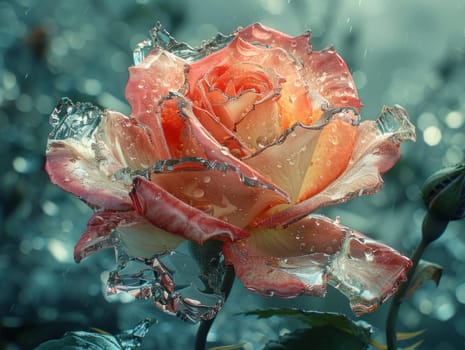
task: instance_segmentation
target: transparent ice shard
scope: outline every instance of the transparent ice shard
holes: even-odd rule
[[[150,32],[150,38],[139,43],[133,53],[133,57],[135,65],[139,64],[153,49],[162,49],[174,54],[177,56],[182,58],[189,62],[192,62],[200,59],[224,47],[234,39],[235,35],[231,34],[227,35],[220,33],[210,40],[205,41],[198,47],[194,48],[185,43],[176,41],[164,27],[158,22]]]
[[[405,140],[410,140],[415,141],[416,137],[415,132],[415,127],[408,118],[408,114],[404,108],[398,105],[392,106],[383,106],[381,111],[376,120],[377,126],[381,134],[392,134],[391,141],[397,144],[401,143]]]
[[[120,333],[115,336],[121,346],[123,350],[128,350],[136,348],[140,346],[144,337],[145,337],[148,332],[150,328],[156,321],[151,319],[146,318],[138,324],[133,328],[129,330],[124,331]]]
[[[110,273],[107,285],[107,293],[110,295],[123,292],[129,293],[138,299],[152,299],[159,309],[187,321],[196,322],[213,318],[221,308],[224,302],[224,297],[219,289],[225,272],[225,266],[219,250],[214,254],[209,254],[209,260],[206,264],[202,263],[192,255],[189,246],[195,243],[187,242],[169,253],[156,256],[148,259],[129,257],[126,253],[122,244],[116,240],[115,246],[117,261],[117,269]],[[207,243],[203,246],[196,246],[197,251],[210,248]]]
[[[78,140],[89,139],[97,128],[102,118],[103,113],[101,110],[90,103],[73,103],[68,97],[62,97],[50,116],[49,122],[53,128],[52,132],[49,135],[49,140],[62,140],[70,138]]]

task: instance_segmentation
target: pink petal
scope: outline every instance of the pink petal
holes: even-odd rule
[[[224,48],[191,65],[189,73],[189,84],[190,88],[188,96],[195,96],[197,87],[196,83],[213,67],[224,66],[231,66],[238,63],[254,64],[274,71],[276,75],[283,78],[281,85],[281,96],[276,102],[280,107],[281,118],[277,127],[282,131],[299,121],[305,124],[310,124],[317,119],[321,115],[321,111],[318,111],[317,115],[313,116],[314,111],[312,105],[312,99],[305,82],[300,72],[302,69],[300,62],[288,52],[279,47],[266,47],[262,45],[255,45],[244,40],[239,36]],[[322,103],[318,102],[315,107],[319,110]]]
[[[301,64],[303,68],[303,79],[306,83],[313,100],[313,109],[320,108],[321,103],[329,103],[331,108],[349,106],[359,110],[362,106],[357,93],[356,88],[347,66],[343,59],[337,54],[333,48],[321,51],[313,51],[311,44],[311,36],[309,32],[297,37],[292,37],[286,34],[256,23],[249,26],[237,32],[237,36],[246,41],[258,45],[264,45],[281,48],[285,50],[295,57]]]
[[[408,118],[407,112],[399,106],[384,108],[376,121],[365,121],[359,126],[356,141],[350,162],[346,169],[337,179],[321,192],[298,204],[283,210],[266,218],[262,221],[257,223],[257,226],[272,227],[289,224],[298,220],[319,208],[344,202],[358,196],[375,193],[382,187],[383,181],[380,175],[392,167],[401,156],[400,143],[407,139],[415,140],[415,130]]]
[[[249,238],[234,242],[225,242],[223,252],[227,263],[234,265],[236,273],[247,288],[265,295],[273,295],[292,298],[303,294],[321,296],[325,294],[328,281],[349,298],[354,312],[358,314],[371,311],[395,292],[399,282],[405,279],[407,270],[411,267],[411,261],[387,246],[369,239],[359,233],[323,217],[317,216],[309,216],[283,229],[262,229],[252,230]]]
[[[281,32],[265,26],[259,23],[255,23],[237,31],[237,36],[246,41],[253,44],[257,44],[278,47],[282,48],[294,55],[299,50],[301,55],[304,53],[310,54],[312,52],[311,41],[311,32],[306,33],[297,37],[293,37]]]
[[[131,196],[135,208],[138,214],[148,219],[153,225],[173,234],[195,241],[201,244],[209,239],[236,240],[248,236],[248,232],[208,214],[183,202],[156,184],[149,181],[141,177],[134,178],[134,187]]]
[[[140,64],[129,68],[129,79],[126,88],[126,97],[132,108],[132,115],[141,123],[148,127],[150,136],[154,143],[158,159],[166,159],[170,158],[168,146],[164,137],[160,118],[156,117],[161,102],[163,97],[167,97],[172,92],[176,92],[183,88],[185,84],[185,68],[186,62],[180,58],[163,50],[155,50],[146,57]]]
[[[146,219],[138,214],[134,211],[102,211],[94,214],[89,220],[87,225],[87,229],[76,244],[74,253],[75,261],[78,263],[87,256],[104,249],[116,247],[122,243],[124,246],[125,253],[132,257],[140,257],[150,258],[156,255],[160,255],[175,249],[184,239],[155,227]]]
[[[358,110],[363,106],[358,97],[357,91],[349,70],[345,62],[336,52],[333,47],[319,52],[314,50],[311,55],[300,56],[303,62],[304,71],[303,75],[309,87],[310,91],[318,92],[325,100],[329,101],[332,107],[336,107],[351,106]]]
[[[68,139],[64,140],[50,140],[47,150],[45,168],[52,182],[67,191],[73,193],[91,206],[117,210],[126,210],[132,207],[130,199],[128,195],[128,190],[122,182],[112,180],[112,175],[123,166],[114,160],[102,147],[99,151],[99,157],[96,156],[97,148],[91,149],[90,145],[86,145],[73,139]]]
[[[179,160],[172,160],[157,163],[149,170],[151,181],[185,203],[226,222],[242,228],[247,226],[259,215],[275,205],[285,203],[286,199],[273,187],[254,179],[246,177],[236,168],[228,164],[196,158],[186,158]]]

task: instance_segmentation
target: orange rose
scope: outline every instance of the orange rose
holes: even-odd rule
[[[89,220],[88,228],[76,246],[75,257],[77,262],[94,251],[115,245],[115,237],[123,242],[128,256],[146,258],[169,252],[186,239],[201,243],[211,239],[223,241],[223,255],[247,288],[266,295],[292,297],[303,294],[324,295],[328,281],[346,295],[356,313],[370,311],[391,295],[411,264],[409,260],[390,248],[323,216],[309,215],[319,208],[343,202],[357,196],[376,192],[382,185],[380,174],[390,169],[400,157],[399,145],[405,139],[415,139],[414,129],[401,107],[385,107],[378,120],[359,123],[360,102],[348,68],[340,56],[332,49],[312,51],[309,33],[294,38],[257,23],[194,49],[176,42],[160,29],[156,29],[151,46],[144,45],[137,50],[137,64],[129,69],[130,76],[125,95],[133,109],[130,117],[111,111],[101,111],[87,104],[74,104],[66,100],[53,114],[55,127],[48,144],[46,168],[53,182],[78,196],[97,211]]]

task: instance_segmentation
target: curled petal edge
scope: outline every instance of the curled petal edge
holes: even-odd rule
[[[301,295],[324,296],[328,283],[338,289],[349,299],[352,310],[357,315],[373,311],[396,291],[400,282],[405,280],[407,273],[411,266],[411,261],[391,248],[368,238],[362,234],[325,217],[314,215],[305,218],[284,229],[265,229],[252,231],[249,238],[235,242],[226,242],[222,249],[227,263],[234,265],[237,275],[248,289],[266,296],[277,296],[285,298],[291,298]]]
[[[248,236],[248,232],[238,227],[216,218],[201,211],[183,202],[159,186],[138,175],[133,181],[133,190],[129,193],[137,213],[144,217],[154,225],[166,231],[197,242],[201,244],[210,239],[233,240],[243,238]]]

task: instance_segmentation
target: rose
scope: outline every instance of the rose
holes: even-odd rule
[[[129,117],[113,111],[100,112],[89,105],[68,103],[55,111],[56,125],[48,143],[46,168],[53,182],[76,195],[98,211],[90,218],[87,230],[75,247],[76,262],[95,251],[115,244],[109,237],[116,231],[129,256],[146,258],[174,249],[185,239],[201,243],[213,239],[223,241],[223,255],[247,288],[263,294],[292,297],[303,294],[323,296],[328,280],[348,297],[356,313],[370,311],[392,294],[410,266],[408,259],[390,248],[325,217],[310,214],[319,208],[343,202],[356,196],[376,192],[382,184],[381,174],[393,166],[400,156],[399,144],[405,139],[414,139],[414,130],[402,107],[385,107],[378,120],[359,123],[360,102],[348,68],[340,56],[332,49],[312,51],[309,33],[294,38],[257,23],[194,49],[176,42],[163,29],[155,28],[152,46],[143,45],[136,50],[137,64],[129,69],[130,76],[125,93],[133,111]]]

